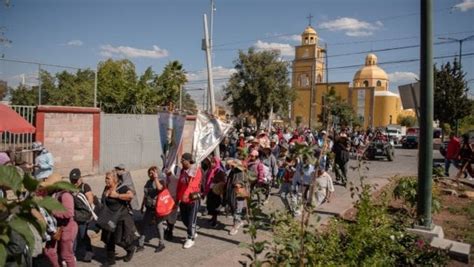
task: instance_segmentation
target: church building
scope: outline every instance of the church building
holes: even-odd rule
[[[296,92],[296,100],[292,103],[291,116],[292,121],[299,121],[304,125],[312,127],[316,126],[318,121],[318,117],[323,111],[324,99],[324,95],[332,89],[335,90],[336,94],[351,105],[363,124],[364,128],[371,127],[384,127],[390,124],[396,124],[398,116],[403,112],[404,114],[399,95],[389,91],[389,81],[388,76],[384,70],[377,65],[377,56],[371,53],[366,56],[365,63],[355,74],[353,80],[352,85],[348,82],[337,82],[327,83],[325,76],[326,68],[326,49],[319,45],[319,38],[317,33],[309,24],[301,35],[301,45],[295,47],[295,56],[292,67],[292,87]]]

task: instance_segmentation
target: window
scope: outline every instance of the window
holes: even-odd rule
[[[377,87],[381,87],[382,86],[382,82],[380,81],[381,80],[377,81]]]
[[[366,79],[363,83],[364,87],[369,87],[369,83]]]
[[[322,83],[322,76],[319,74],[317,78],[317,82],[320,83]]]

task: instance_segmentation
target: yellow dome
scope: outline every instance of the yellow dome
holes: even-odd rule
[[[364,66],[355,73],[353,81],[359,81],[375,79],[380,80],[388,80],[388,76],[384,70],[377,66],[377,57],[373,54],[372,53],[367,55],[365,62],[365,66]]]
[[[307,26],[304,31],[303,34],[303,35],[308,34],[317,34],[315,30],[310,26]]]

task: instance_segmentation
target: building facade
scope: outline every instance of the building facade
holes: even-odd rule
[[[371,53],[366,56],[365,63],[355,74],[351,86],[349,82],[339,82],[327,83],[324,78],[325,72],[325,49],[319,46],[319,38],[316,31],[309,25],[301,35],[301,45],[295,48],[295,58],[293,62],[292,88],[296,91],[296,99],[292,105],[291,117],[293,122],[297,121],[304,125],[314,128],[318,125],[318,117],[323,113],[324,95],[332,89],[335,90],[336,94],[351,105],[365,128],[370,127],[384,127],[390,124],[396,124],[398,117],[403,111],[399,95],[389,91],[389,81],[388,76],[384,70],[377,65],[377,56]]]

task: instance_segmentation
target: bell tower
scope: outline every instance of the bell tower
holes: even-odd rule
[[[311,25],[311,15],[308,16],[309,24],[305,29],[301,35],[301,45],[295,47],[295,58],[292,65],[292,87],[296,92],[296,99],[292,105],[292,121],[295,121],[298,116],[303,125],[315,126],[316,119],[316,105],[317,105],[315,88],[317,83],[323,83],[325,67],[324,52],[325,52],[323,48],[319,46],[319,38],[317,33]]]

